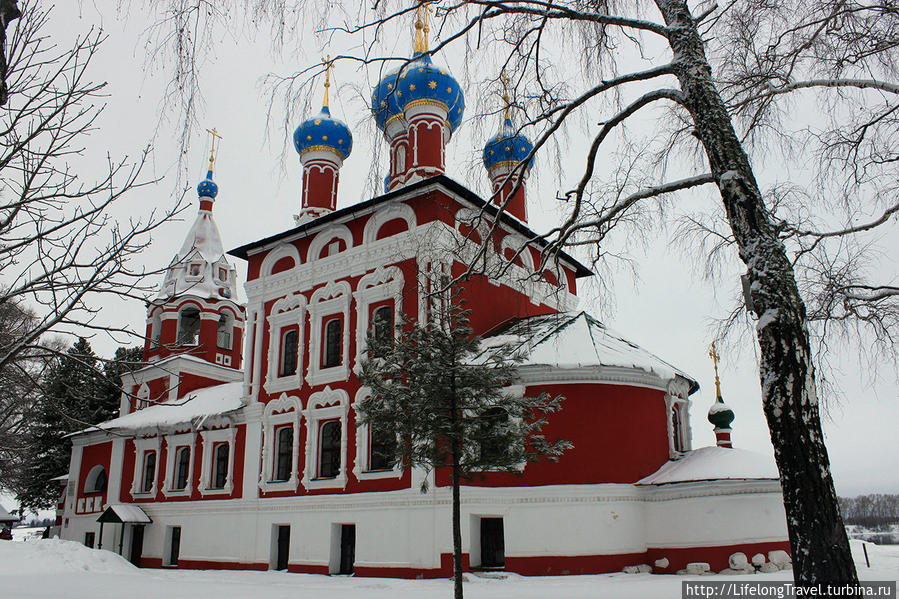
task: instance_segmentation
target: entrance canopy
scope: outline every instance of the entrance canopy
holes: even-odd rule
[[[97,522],[104,523],[124,523],[147,524],[152,522],[151,518],[137,505],[112,504],[98,517]]]

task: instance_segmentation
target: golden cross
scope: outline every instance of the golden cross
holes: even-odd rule
[[[505,105],[505,119],[510,119],[510,108],[511,104],[509,92],[509,84],[510,80],[504,68],[501,72],[501,78],[503,86],[503,98]]]
[[[720,358],[720,356],[718,353],[714,342],[712,342],[710,351],[708,355],[713,361],[714,370],[715,374],[716,396],[717,398],[721,398],[720,384],[717,365]]]
[[[210,129],[205,130],[211,135],[211,149],[209,163],[209,167],[208,169],[211,173],[213,170],[215,155],[216,138],[222,139],[222,136],[217,132],[216,128]]]
[[[326,67],[326,78],[324,86],[325,89],[324,94],[324,99],[323,106],[328,108],[329,104],[330,73],[333,66],[333,62],[330,58],[330,54],[326,58],[322,58],[323,63]]]

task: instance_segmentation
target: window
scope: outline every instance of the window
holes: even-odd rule
[[[321,436],[319,462],[319,478],[333,478],[337,477],[340,471],[341,461],[341,426],[339,421],[330,421],[323,424],[321,428]]]
[[[159,347],[162,327],[162,320],[161,316],[162,310],[160,307],[152,318],[151,325],[151,349],[155,349]]]
[[[396,438],[393,430],[381,429],[373,429],[370,434],[370,442],[369,471],[383,471],[390,470],[393,466],[393,461],[396,449]]]
[[[227,314],[221,314],[218,324],[217,335],[217,348],[226,349],[230,350],[232,346],[232,331],[233,327],[232,318]]]
[[[151,493],[154,487],[156,467],[156,451],[145,452],[144,458],[142,483],[141,488],[141,492],[146,493]]]
[[[101,493],[106,491],[108,479],[105,469],[102,466],[98,465],[91,469],[85,481],[85,493]]]
[[[671,420],[673,436],[673,443],[675,451],[683,451],[684,446],[682,436],[682,428],[679,410],[676,404],[672,406],[671,415]]]
[[[193,263],[189,265],[188,272],[189,276],[194,277],[199,277],[201,273],[201,265],[198,263]]]
[[[217,489],[221,489],[225,488],[229,467],[229,455],[230,451],[228,443],[222,443],[215,446],[214,459],[214,467],[212,488]]]
[[[322,368],[328,368],[338,366],[342,363],[342,350],[343,322],[341,318],[334,318],[326,323],[325,330],[325,337]]]
[[[394,324],[393,319],[394,315],[393,310],[390,306],[381,306],[374,310],[372,317],[372,324],[371,333],[374,341],[380,346],[388,343],[392,346]]]
[[[181,491],[186,489],[189,476],[190,466],[190,447],[182,447],[177,449],[176,454],[176,469],[173,490]]]
[[[293,446],[294,442],[293,427],[288,425],[278,429],[276,437],[277,441],[274,481],[286,481],[290,479],[293,469]]]
[[[502,408],[495,407],[488,410],[480,417],[479,427],[480,431],[480,458],[483,463],[489,464],[495,461],[506,453],[507,441],[504,431],[508,422],[508,413]]]
[[[281,351],[281,360],[279,372],[279,376],[283,377],[296,374],[298,359],[298,331],[294,329],[284,332],[282,336]]]
[[[200,312],[198,308],[189,307],[181,310],[179,318],[178,337],[178,345],[198,345],[198,337],[200,330]]]
[[[227,269],[223,268],[224,267],[219,267],[218,272],[218,279],[223,282],[227,281],[228,273]]]

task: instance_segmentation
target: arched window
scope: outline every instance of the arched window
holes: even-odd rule
[[[380,306],[372,313],[372,336],[377,346],[382,347],[389,343],[392,346],[393,337],[394,319],[393,309],[389,306]]]
[[[285,426],[277,431],[277,449],[275,466],[274,481],[286,481],[290,479],[293,468],[293,426]]]
[[[325,339],[322,368],[334,367],[340,365],[342,361],[342,348],[343,322],[341,318],[335,318],[327,322],[325,329]]]
[[[390,470],[393,466],[393,461],[396,450],[396,438],[393,430],[382,428],[371,429],[369,445],[370,449],[369,464],[369,471],[379,471]]]
[[[162,327],[162,317],[161,319],[162,310],[160,307],[156,312],[152,318],[151,323],[151,349],[155,349],[159,347]]]
[[[673,438],[673,447],[675,451],[684,451],[683,435],[682,426],[679,408],[677,404],[672,406],[671,413],[671,419]]]
[[[505,454],[507,447],[507,439],[504,433],[509,418],[507,413],[503,408],[495,407],[487,410],[480,418],[479,434],[480,442],[480,458],[483,463],[488,465],[497,461]]]
[[[321,438],[319,456],[319,478],[333,478],[337,477],[340,471],[341,463],[341,426],[339,421],[330,421],[323,424],[321,428]]]
[[[179,322],[177,342],[180,345],[197,345],[201,322],[199,309],[192,307],[186,307],[181,310],[179,317]]]
[[[155,479],[156,467],[156,451],[145,452],[144,458],[143,475],[141,491],[145,493],[149,493],[152,491]]]
[[[101,493],[106,491],[107,487],[108,479],[106,471],[102,466],[98,465],[91,469],[85,482],[85,493]]]
[[[190,447],[182,447],[177,450],[176,455],[176,469],[173,488],[175,490],[184,490],[187,485],[189,475],[190,463]]]
[[[288,330],[282,335],[281,354],[281,360],[279,372],[279,377],[287,376],[296,374],[298,358],[298,334],[297,330]]]
[[[223,349],[230,350],[232,346],[232,339],[233,319],[228,313],[222,313],[218,322],[217,337],[217,347]]]
[[[222,443],[216,446],[214,460],[214,468],[212,489],[223,489],[226,483],[229,465],[229,455],[230,449],[228,443]]]

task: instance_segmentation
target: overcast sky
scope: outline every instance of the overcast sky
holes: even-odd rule
[[[276,103],[270,112],[260,81],[268,72],[288,73],[318,62],[322,47],[310,37],[294,43],[281,56],[273,56],[267,35],[258,34],[252,43],[238,35],[223,31],[215,36],[215,55],[201,66],[205,97],[198,130],[215,127],[224,136],[214,175],[220,189],[214,212],[227,249],[291,228],[299,205],[300,165],[282,129],[285,109]],[[695,272],[699,258],[671,248],[672,231],[662,230],[645,245],[618,238],[612,247],[631,250],[638,263],[639,281],[623,270],[611,274],[613,296],[600,303],[594,290],[587,289],[581,307],[597,315],[611,328],[690,374],[700,382],[701,390],[692,396],[693,447],[714,444],[714,435],[705,415],[714,398],[713,370],[708,354],[713,319],[726,314],[743,270],[735,259],[726,267],[719,286],[706,282]],[[153,146],[147,176],[163,178],[158,184],[133,192],[117,209],[116,216],[126,218],[170,207],[177,198],[177,124],[166,118],[163,90],[167,81],[165,68],[148,69],[144,46],[152,19],[133,9],[122,15],[107,11],[108,1],[61,2],[51,18],[51,35],[61,42],[100,23],[108,37],[94,65],[93,78],[108,81],[108,106],[87,144],[85,172],[101,164],[107,154],[136,156],[145,145]],[[899,408],[895,364],[863,364],[850,349],[832,356],[835,377],[844,394],[840,404],[830,403],[824,426],[838,493],[899,492]],[[770,453],[771,447],[761,405],[754,341],[747,337],[739,347],[723,351],[720,372],[724,397],[736,413],[733,436],[735,446]],[[337,65],[332,93],[332,114],[344,119],[354,131],[354,149],[341,172],[338,206],[343,207],[368,199],[365,188],[374,145],[385,143],[360,124],[368,118],[363,103],[349,87],[370,91],[365,76],[350,65]],[[532,227],[542,233],[562,218],[556,192],[580,177],[585,143],[573,134],[567,139],[566,169],[558,176],[549,160],[538,161],[527,193]],[[152,247],[141,256],[148,269],[165,266],[181,245],[197,207],[194,187],[206,172],[208,140],[198,132],[185,159],[192,177],[185,200],[191,203],[182,221],[169,223],[155,234]],[[471,166],[494,126],[477,127],[464,123],[448,148],[448,175],[479,191],[486,182],[485,170]],[[104,306],[103,317],[142,328],[145,308],[138,302],[111,302]],[[408,32],[399,32],[386,54],[408,52],[411,45],[411,22]],[[457,74],[466,71],[460,56],[437,58]],[[91,341],[100,353],[111,354],[116,342],[98,336]],[[464,85],[469,115],[474,113],[476,89]],[[894,268],[899,245],[893,241],[886,258]],[[321,105],[321,87],[315,86],[313,104]],[[243,281],[246,264],[234,258]],[[328,48],[333,55],[350,48]]]

